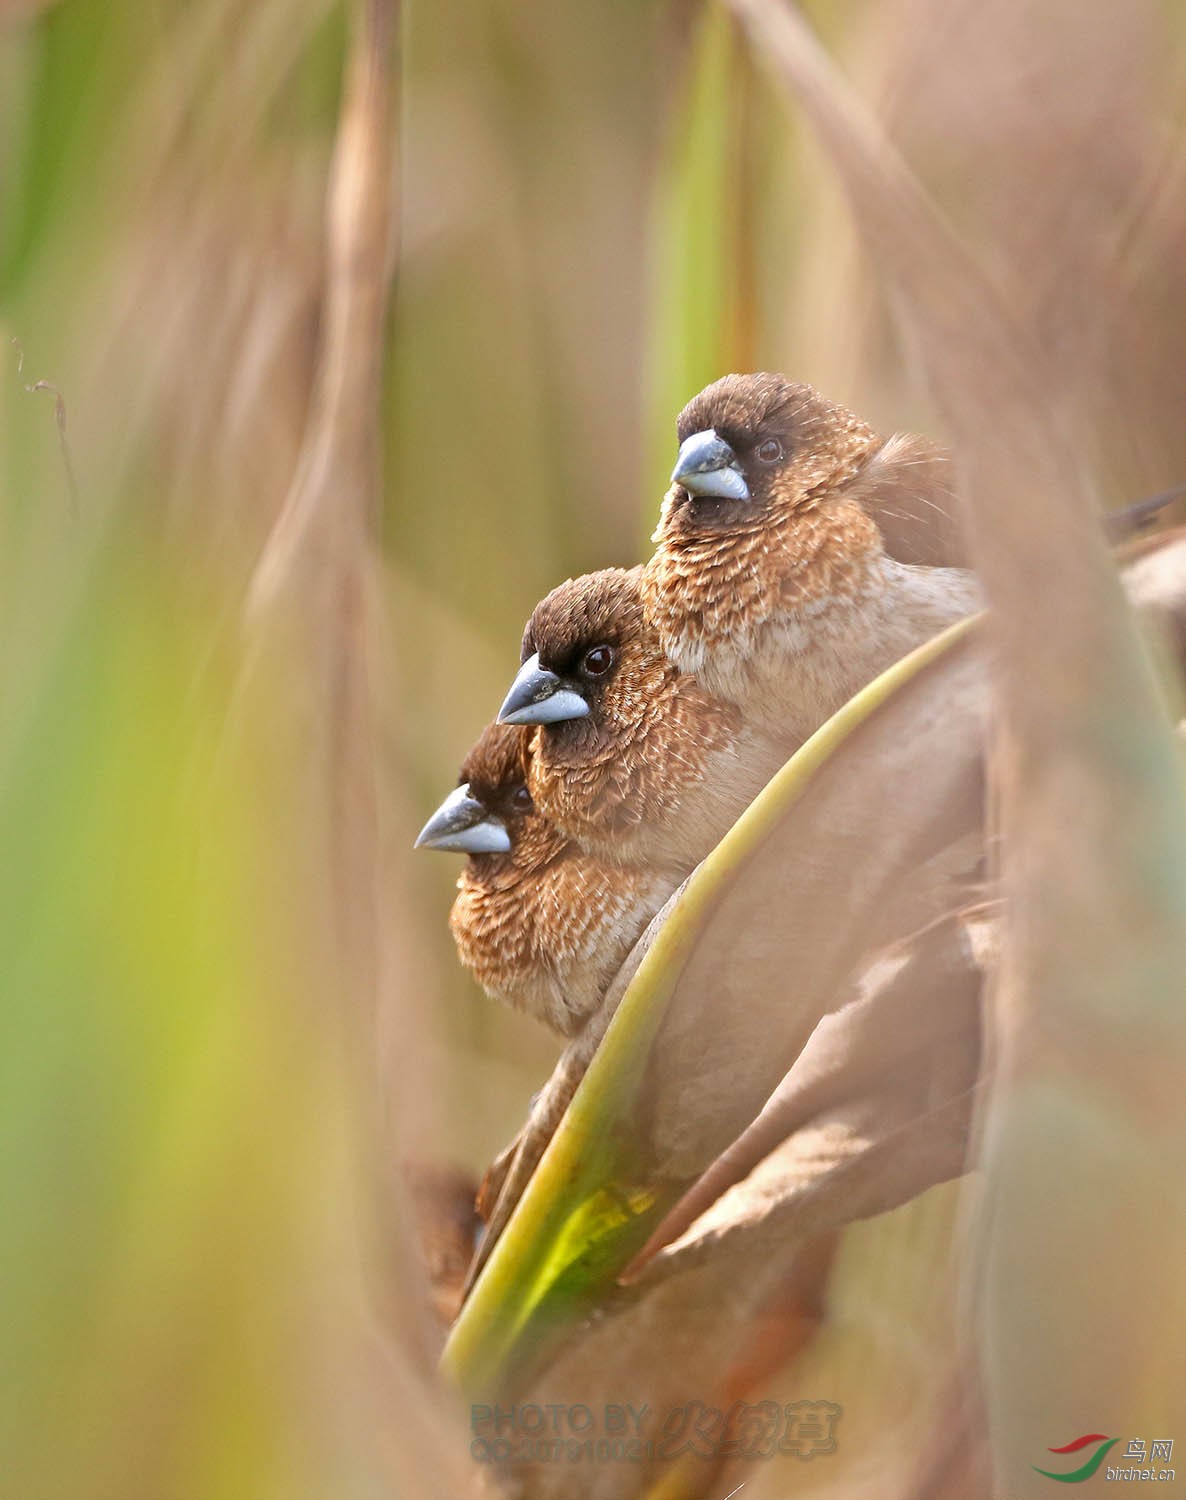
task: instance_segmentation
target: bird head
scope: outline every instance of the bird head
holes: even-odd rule
[[[727,375],[700,392],[682,411],[677,426],[679,449],[656,541],[741,530],[751,531],[779,520],[852,477],[880,441],[860,418],[820,396],[812,387],[792,382],[780,374]]]
[[[698,816],[687,813],[685,802],[704,777],[708,756],[732,743],[739,722],[736,709],[713,699],[669,660],[642,607],[642,568],[606,570],[560,584],[534,611],[522,641],[523,664],[502,708],[502,719],[540,725],[533,749],[529,784],[537,805],[550,823],[584,848],[606,858],[681,863],[673,852],[696,840]]]
[[[586,745],[629,731],[646,715],[645,707],[673,676],[655,634],[645,623],[640,592],[641,568],[611,569],[565,581],[537,606],[526,627],[521,648],[522,665],[499,712],[503,724],[533,724],[542,726],[542,742],[552,747],[561,742]]]
[[[457,785],[421,830],[414,847],[447,852],[464,852],[472,857],[514,864],[540,857],[540,845],[548,842],[548,833],[537,813],[528,784],[531,758],[530,731],[494,723],[486,728],[465,759]]]

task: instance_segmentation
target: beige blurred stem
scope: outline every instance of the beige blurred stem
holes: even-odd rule
[[[372,998],[376,980],[376,807],[367,594],[380,489],[382,368],[394,247],[398,5],[392,0],[366,0],[355,8],[353,41],[327,199],[327,259],[320,349],[308,424],[295,478],[252,578],[246,611],[254,667],[283,675],[282,691],[300,696],[301,752],[318,782],[313,794],[324,815],[323,836],[335,915],[337,962],[357,993]]]
[[[1048,1492],[1032,1465],[1057,1468],[1046,1450],[1089,1431],[1139,1437],[1166,1436],[1186,1408],[1186,1292],[1179,1273],[1186,1212],[1186,807],[1181,766],[1152,665],[1092,517],[1090,489],[1065,405],[1037,342],[1016,321],[794,9],[778,0],[729,0],[820,136],[879,271],[894,287],[957,448],[978,565],[993,612],[1002,743],[999,784],[1007,888],[1013,904],[994,1009],[994,1041],[1001,1065],[984,1126],[987,1208],[981,1227],[981,1353],[989,1395],[998,1481],[1011,1496]],[[1082,248],[1070,239],[1061,249],[1069,265]],[[1113,122],[1100,118],[1101,145]],[[1083,316],[1120,315],[1088,307]]]
[[[378,910],[379,829],[374,702],[385,676],[376,654],[383,643],[372,594],[381,486],[381,391],[395,246],[399,7],[395,0],[362,0],[354,6],[345,88],[327,189],[321,331],[311,401],[295,476],[251,580],[246,607],[247,663],[238,685],[237,709],[251,725],[243,744],[264,765],[255,782],[269,822],[263,833],[280,840],[291,867],[287,924],[308,923],[309,948],[324,963],[320,991],[337,1004],[338,1035],[352,1052],[353,1077],[366,1079],[373,1068],[373,1023],[384,971]],[[464,1441],[447,1424],[438,1389],[429,1382],[435,1347],[419,1295],[422,1273],[408,1231],[410,1212],[400,1213],[376,1096],[367,1090],[356,1102],[358,1193],[353,1204],[363,1233],[359,1307],[343,1310],[366,1319],[378,1390],[395,1380],[401,1395],[385,1409],[381,1435],[400,1466],[403,1494],[468,1493]]]

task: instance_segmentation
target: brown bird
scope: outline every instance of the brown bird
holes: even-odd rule
[[[804,738],[873,677],[916,646],[979,606],[980,596],[961,537],[948,454],[928,439],[912,435],[879,436],[853,413],[779,374],[727,375],[694,397],[678,418],[679,453],[654,539],[659,547],[644,572],[643,593],[647,613],[671,659],[717,695],[742,706],[753,723]],[[1103,523],[1110,541],[1120,541],[1156,521],[1184,493],[1181,486],[1111,513]]]
[[[638,936],[678,883],[674,877],[653,870],[613,868],[577,847],[536,810],[529,787],[532,731],[493,724],[484,731],[463,764],[460,783],[420,832],[415,847],[468,853],[449,921],[461,960],[489,994],[531,1014],[566,1036],[575,1034],[598,1007],[607,988]]]
[[[728,375],[696,396],[678,418],[679,454],[655,536],[658,546],[642,577],[646,612],[672,661],[713,693],[741,706],[754,723],[804,738],[881,670],[979,605],[977,581],[965,570],[948,482],[949,465],[941,451],[925,439],[907,436],[880,437],[854,414],[778,374]]]
[[[795,744],[751,730],[736,707],[717,699],[672,664],[644,613],[641,594],[642,569],[610,569],[564,582],[534,609],[522,643],[523,665],[500,711],[501,722],[539,725],[530,774],[530,791],[542,813],[567,835],[607,861],[687,873],[714,846],[789,755]]]

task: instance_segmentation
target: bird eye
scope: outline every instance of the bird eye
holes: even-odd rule
[[[610,670],[615,658],[615,653],[612,647],[601,645],[589,650],[582,659],[580,669],[584,675],[592,677],[602,677]]]
[[[779,461],[785,455],[782,445],[777,439],[771,438],[761,443],[757,450],[757,457],[762,463],[770,464]]]
[[[513,805],[516,811],[522,813],[531,813],[534,809],[534,803],[529,790],[526,785],[520,785],[514,792],[512,798]]]

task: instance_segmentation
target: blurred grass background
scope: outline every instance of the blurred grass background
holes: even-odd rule
[[[152,1410],[165,1411],[149,1494],[235,1494],[252,1444],[291,1439],[254,1456],[255,1495],[281,1494],[314,1457],[342,1494],[386,1493],[388,1453],[342,1391],[374,1385],[365,1315],[348,1338],[330,1312],[354,1265],[400,1265],[359,1183],[400,1192],[396,1163],[411,1158],[481,1167],[515,1129],[557,1050],[540,1028],[482,998],[455,963],[445,923],[455,866],[409,853],[413,836],[501,697],[531,605],[564,576],[642,557],[671,460],[675,412],[704,383],[730,368],[778,368],[814,383],[886,429],[934,426],[912,364],[826,168],[723,12],[685,0],[618,0],[593,8],[531,0],[408,5],[402,18],[398,253],[382,403],[386,474],[379,530],[384,681],[377,684],[381,923],[395,961],[361,1048],[318,930],[304,922],[274,769],[247,753],[219,776],[245,586],[293,476],[313,381],[324,276],[323,203],[348,37],[346,12],[328,0],[148,0],[134,7],[64,0],[7,6],[0,25],[0,781],[4,1159],[1,1291],[8,1379],[25,1394],[6,1408],[16,1495],[128,1494]],[[1087,434],[1102,490],[1112,502],[1180,482],[1186,469],[1184,21],[1170,0],[1132,5],[818,1],[806,10],[959,227],[1056,349],[1066,378],[1058,396]],[[348,1375],[321,1427],[284,1425],[284,1382],[327,1339]],[[1106,110],[1116,117],[1112,156],[1077,163],[1075,141]],[[195,1436],[215,1423],[242,1445],[217,1456]],[[79,1487],[99,1433],[109,1470]],[[1059,250],[1071,233],[1087,248],[1072,274]]]

